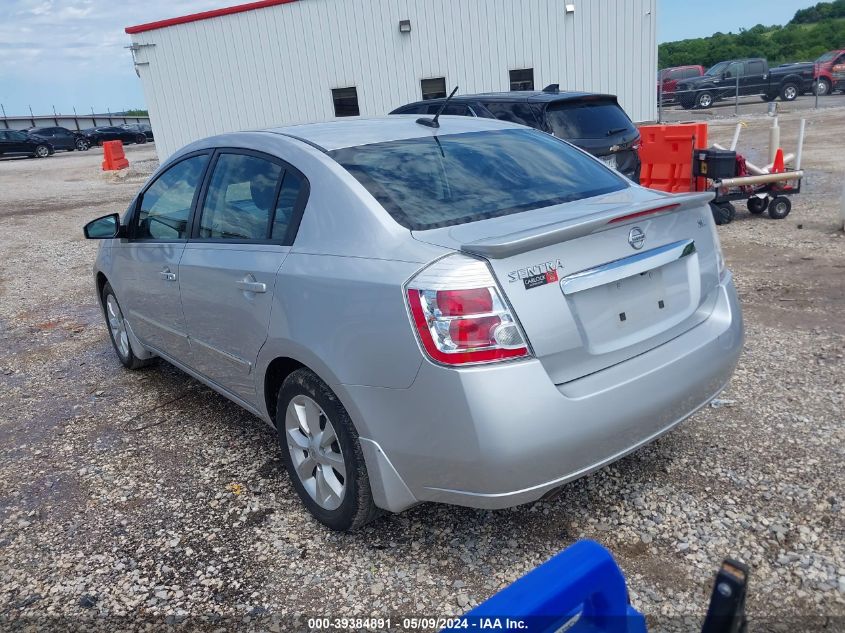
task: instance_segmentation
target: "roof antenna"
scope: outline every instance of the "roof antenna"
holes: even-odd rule
[[[434,128],[440,128],[438,120],[441,113],[458,90],[458,85],[453,90],[442,104],[435,115],[432,119],[424,118],[419,118],[415,121],[418,124]]]

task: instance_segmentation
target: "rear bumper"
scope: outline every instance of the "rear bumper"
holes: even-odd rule
[[[367,445],[366,456],[377,504],[395,512],[421,501],[433,501],[489,509],[509,507],[538,499],[550,490],[612,462],[661,435],[711,400],[729,381],[741,351],[744,334],[741,312],[730,275],[721,284],[717,305],[708,319],[679,337],[641,355],[607,369],[560,386],[553,383],[539,361],[533,360],[454,370],[424,362],[412,387],[403,390],[341,385],[339,391]]]

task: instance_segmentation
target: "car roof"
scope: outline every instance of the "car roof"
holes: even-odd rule
[[[463,95],[457,95],[451,99],[451,102],[462,103],[478,101],[496,102],[545,103],[560,101],[567,101],[601,99],[616,99],[616,95],[575,91],[559,91],[555,92],[533,91],[509,91],[507,92],[491,92]],[[413,102],[399,107],[425,103],[430,104],[443,102],[446,98],[436,98],[428,100]]]
[[[482,131],[524,127],[512,123],[491,119],[444,115],[439,118],[440,128],[433,128],[417,123],[420,114],[392,115],[376,118],[348,118],[319,123],[314,123],[273,128],[264,131],[296,138],[325,151],[397,140]]]

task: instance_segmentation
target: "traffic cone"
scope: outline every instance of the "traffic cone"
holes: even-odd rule
[[[778,148],[775,155],[772,168],[770,173],[782,173],[785,171],[784,160],[784,156],[782,148]]]

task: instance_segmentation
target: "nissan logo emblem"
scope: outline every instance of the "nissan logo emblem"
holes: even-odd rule
[[[645,240],[645,233],[638,227],[633,227],[630,231],[628,235],[628,242],[631,246],[633,248],[637,250],[641,249],[643,247]]]

